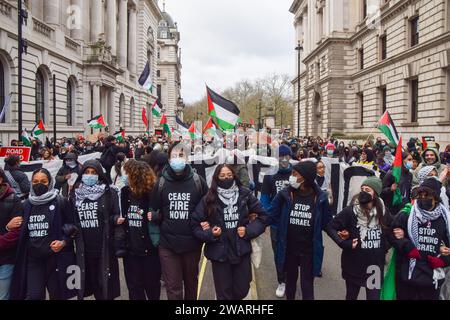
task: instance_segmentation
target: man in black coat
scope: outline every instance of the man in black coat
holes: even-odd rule
[[[30,191],[30,182],[27,176],[24,172],[20,170],[20,160],[19,156],[13,155],[5,158],[5,174],[11,187],[13,188],[16,193],[20,198],[25,199],[28,195]]]
[[[110,175],[112,167],[114,166],[116,155],[121,152],[125,154],[128,154],[130,150],[129,142],[126,143],[126,147],[122,148],[117,145],[117,141],[115,136],[109,136],[105,139],[104,148],[100,160],[101,165],[102,165],[106,172],[106,174],[109,184],[111,184],[112,180]]]

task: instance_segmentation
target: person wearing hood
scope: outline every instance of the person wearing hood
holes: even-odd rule
[[[396,215],[405,205],[411,201],[411,196],[412,182],[413,176],[411,172],[413,164],[412,163],[412,156],[406,152],[402,152],[402,158],[403,160],[401,170],[401,175],[399,183],[395,183],[395,179],[393,175],[392,169],[387,172],[383,179],[383,185],[381,194],[381,198],[384,199],[385,203],[392,215]],[[402,196],[402,203],[398,205],[394,206],[393,201],[394,194],[396,191],[398,187]]]
[[[265,175],[263,181],[261,192],[261,202],[265,210],[269,211],[271,207],[271,203],[277,194],[279,192],[289,185],[289,178],[292,173],[292,165],[290,162],[292,155],[291,149],[286,145],[281,145],[278,149],[279,161],[279,165],[277,173],[273,175]],[[277,269],[277,274],[278,286],[276,290],[276,296],[280,298],[284,297],[285,293],[285,271]],[[276,243],[278,225],[274,224],[270,226],[270,233],[273,252],[275,258],[276,254],[277,242]]]
[[[248,294],[252,277],[251,259],[252,247],[251,240],[256,238],[265,232],[267,214],[259,201],[250,190],[242,186],[232,166],[225,163],[217,166],[213,176],[211,187],[206,195],[197,206],[192,217],[191,226],[196,237],[201,241],[206,243],[204,254],[212,263],[212,269],[217,298],[219,300],[243,300]]]
[[[109,185],[112,183],[111,174],[111,170],[115,163],[117,154],[121,152],[127,155],[130,153],[130,146],[128,142],[125,143],[124,147],[117,146],[117,141],[116,137],[111,135],[106,138],[103,151],[99,161],[105,170]]]
[[[4,172],[7,178],[9,184],[17,194],[19,198],[23,200],[27,198],[30,191],[30,182],[27,176],[24,172],[20,170],[20,157],[16,155],[9,155],[5,160]]]
[[[447,145],[444,151],[445,152],[442,152],[440,156],[442,164],[446,165],[447,167],[450,163],[450,144],[448,145]]]
[[[434,166],[438,172],[438,176],[440,176],[442,172],[447,166],[441,163],[441,161],[437,150],[432,148],[428,148],[423,151],[421,155],[422,159],[422,162],[417,168],[414,172],[413,182],[413,186],[415,186],[419,185],[419,183],[417,175],[420,170],[425,166]],[[447,185],[447,181],[445,181],[444,185]]]
[[[78,298],[81,300],[92,295],[98,300],[112,300],[120,295],[119,269],[117,256],[122,249],[115,243],[116,237],[116,231],[125,220],[121,215],[120,205],[117,188],[109,185],[108,180],[99,161],[95,160],[89,160],[84,163],[79,176],[70,195],[70,205],[76,226],[79,231],[75,240],[76,242],[77,264],[81,270],[81,287],[78,291]]]
[[[207,193],[208,188],[204,179],[196,173],[188,163],[188,152],[189,148],[181,143],[174,143],[169,150],[169,164],[163,170],[162,175],[158,180],[154,189],[153,196],[154,213],[151,220],[160,225],[160,244],[159,251],[163,277],[166,287],[168,300],[197,300],[198,276],[198,269],[201,252],[201,246],[199,241],[194,235],[190,226],[192,213],[202,198]]]
[[[73,243],[71,238],[72,234],[65,231],[69,225],[73,227],[73,223],[68,208],[68,201],[59,195],[59,191],[54,188],[54,182],[49,172],[45,169],[38,169],[32,173],[32,186],[29,198],[24,203],[23,227],[21,229],[13,277],[11,287],[11,300],[45,300],[47,290],[51,300],[65,300],[76,296],[75,290],[69,289],[67,283],[69,267],[75,264],[75,259]]]
[[[0,301],[5,300],[9,300],[10,294],[10,286],[12,278],[15,261],[15,259],[20,232],[20,228],[23,222],[23,207],[21,201],[7,182],[7,179],[2,169],[0,169]]]
[[[336,148],[334,144],[330,142],[330,143],[327,144],[325,148],[326,156],[326,157],[330,158],[334,158],[334,155],[336,151]]]
[[[279,270],[286,270],[286,296],[288,300],[294,300],[295,298],[299,268],[300,267],[301,284],[302,296],[304,300],[314,300],[314,277],[320,277],[324,252],[322,232],[330,221],[329,204],[327,196],[315,183],[316,173],[316,163],[309,161],[305,161],[294,165],[292,173],[289,180],[290,186],[284,189],[277,194],[272,202],[269,217],[269,224],[278,224],[277,237],[276,263]]]
[[[125,229],[125,237],[127,254],[123,257],[125,279],[128,289],[130,300],[160,300],[161,285],[160,283],[161,275],[161,268],[158,250],[158,241],[154,239],[150,233],[151,229],[151,223],[148,219],[151,215],[153,209],[150,200],[151,192],[155,185],[156,178],[152,170],[148,164],[144,162],[131,159],[123,166],[125,186],[121,190],[121,207],[126,219],[123,225]]]
[[[449,208],[449,198],[447,195],[447,189],[444,185],[444,181],[445,182],[447,178],[448,168],[444,169],[444,170],[439,177],[437,171],[434,166],[426,166],[419,170],[417,176],[419,184],[419,185],[423,183],[426,179],[432,177],[439,181],[442,184],[440,196],[442,203],[445,207]],[[415,193],[418,186],[412,188],[413,192],[414,193]]]
[[[397,252],[397,265],[398,279],[397,299],[402,300],[438,300],[441,286],[444,281],[445,275],[442,269],[450,265],[450,256],[441,255],[441,246],[449,247],[450,231],[450,211],[441,203],[440,194],[442,185],[436,178],[426,178],[416,191],[416,198],[409,214],[398,214],[395,218],[392,227],[395,238],[392,243]]]
[[[378,267],[380,271],[380,276],[384,274],[385,257],[389,247],[388,239],[393,238],[390,227],[392,222],[392,218],[384,202],[380,196],[382,189],[382,183],[380,179],[376,177],[369,177],[361,184],[361,191],[350,206],[343,209],[329,224],[327,228],[328,234],[342,250],[341,262],[342,272],[342,276],[346,283],[346,300],[357,300],[361,287],[365,288],[367,300],[380,300],[380,288],[368,288],[368,279],[371,275],[370,269],[374,266]]]
[[[81,166],[78,162],[78,156],[74,153],[67,153],[63,161],[63,166],[59,170],[57,174],[55,179],[56,181],[55,188],[59,190],[64,197],[68,197],[70,193],[69,181],[73,180],[72,177],[76,176],[76,177],[80,174]]]

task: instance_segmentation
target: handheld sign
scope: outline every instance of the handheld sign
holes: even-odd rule
[[[20,161],[27,162],[29,162],[31,153],[31,148],[29,147],[1,147],[0,150],[0,158],[5,157],[7,157],[11,155],[16,155],[20,157]]]

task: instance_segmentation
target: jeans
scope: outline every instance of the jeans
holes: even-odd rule
[[[10,294],[10,288],[14,267],[14,265],[8,264],[6,265],[1,265],[0,268],[0,300],[9,300]]]

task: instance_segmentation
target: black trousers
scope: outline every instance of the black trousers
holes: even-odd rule
[[[358,285],[346,280],[346,300],[357,300],[361,287]],[[366,296],[367,300],[380,300],[380,289],[371,289],[365,288],[366,292]]]
[[[250,289],[250,284],[252,280],[251,258],[250,255],[242,256],[239,264],[232,264],[225,262],[212,262],[212,269],[217,299],[218,300],[242,300],[247,296]]]
[[[439,300],[440,290],[440,286],[436,289],[433,287],[423,287],[413,286],[406,283],[402,281],[398,281],[397,296],[397,300]]]
[[[58,275],[56,271],[57,268],[56,257],[53,255],[47,258],[41,259],[29,257],[27,263],[26,284],[27,282],[26,293],[26,300],[46,300],[46,289],[48,289],[50,300],[55,300],[60,299],[60,295]]]
[[[271,242],[274,255],[275,265],[276,266],[277,278],[279,284],[287,282],[286,281],[286,276],[285,272],[278,267],[276,263],[276,258],[277,238],[277,229],[271,227],[270,230]]]
[[[102,273],[102,269],[101,258],[99,257],[86,256],[85,261],[85,281],[86,287],[90,289],[89,291],[93,293],[96,300],[104,300],[102,280],[103,278]]]
[[[161,267],[160,260],[158,255],[148,256],[137,256],[129,255],[123,258],[125,279],[127,284],[130,300],[160,300],[161,286],[160,280],[161,278]]]
[[[302,300],[314,300],[314,287],[313,264],[313,258],[312,254],[302,255],[295,255],[287,253],[285,261],[286,277],[286,294],[287,300],[295,300],[297,284],[299,269],[300,267],[300,280],[302,296]]]

